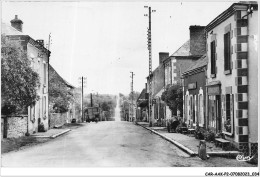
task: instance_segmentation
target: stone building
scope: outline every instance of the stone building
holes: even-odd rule
[[[164,90],[164,68],[163,61],[167,58],[169,57],[169,53],[161,52],[159,54],[159,65],[152,73],[151,78],[147,77],[147,83],[149,83],[149,79],[151,79],[151,94],[152,104],[151,111],[150,124],[152,124],[152,125],[156,122],[160,124],[163,124],[161,123],[165,122],[165,111],[164,107],[165,107],[164,103],[161,99],[161,96]],[[149,84],[147,84],[147,93],[149,93]]]
[[[205,84],[206,86],[207,68],[207,64],[208,60],[206,56],[207,55],[204,55],[198,60],[182,74],[183,78],[183,94],[184,100],[183,102],[184,106],[183,121],[188,125],[191,127],[195,127],[197,124],[201,127],[207,128],[206,127],[206,119],[205,114],[206,108],[205,110],[206,100],[206,89]]]
[[[72,121],[74,117],[78,123],[79,122],[81,117],[80,118],[80,114],[75,108],[75,98],[76,90],[74,86],[69,83],[57,73],[57,72],[50,64],[49,69],[49,89],[50,87],[49,94],[49,102],[50,118],[49,127],[52,128],[55,126],[63,125],[64,124]],[[62,112],[58,111],[53,108],[55,105],[55,99],[56,101],[59,96],[55,97],[52,95],[55,95],[51,93],[52,88],[56,89],[53,91],[59,90],[63,94],[67,96],[69,103],[68,111]]]
[[[190,29],[190,39],[186,42],[176,51],[170,56],[163,60],[163,61],[165,76],[164,82],[165,88],[172,86],[174,84],[182,84],[181,81],[181,77],[183,72],[184,72],[191,66],[201,57],[205,54],[206,50],[206,42],[204,30],[205,30],[205,26],[198,26],[194,25],[196,26],[190,26],[189,31]],[[173,115],[168,106],[166,106],[166,119],[170,119]]]
[[[225,135],[225,139],[229,140],[232,144],[240,150],[252,154],[256,152],[258,145],[258,65],[258,45],[257,41],[258,37],[258,4],[249,2],[247,3],[235,3],[209,23],[205,28],[207,41],[207,56],[209,60],[207,74],[207,96],[208,100],[207,105],[208,128],[209,128],[216,132],[220,132]]]
[[[27,132],[31,134],[31,133],[38,132],[38,126],[42,123],[44,126],[44,130],[47,131],[49,126],[48,125],[49,120],[48,109],[48,99],[49,101],[48,92],[48,68],[50,53],[44,46],[44,40],[35,40],[28,35],[24,34],[22,26],[23,24],[22,20],[18,19],[18,15],[15,15],[15,19],[11,20],[11,25],[5,24],[7,23],[2,23],[2,34],[11,40],[18,41],[22,47],[24,51],[26,51],[27,55],[31,62],[31,68],[39,74],[40,78],[40,85],[37,89],[37,94],[39,95],[39,99],[34,106],[28,107],[28,115],[24,115],[22,119],[16,119],[23,121],[22,125],[26,120],[26,128],[15,135],[16,134],[11,135],[14,137],[23,135]],[[7,125],[9,125],[7,129],[18,129],[18,127],[14,127],[18,124],[14,124],[10,122],[12,122],[12,117],[8,121]]]

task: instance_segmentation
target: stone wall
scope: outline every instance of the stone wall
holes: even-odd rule
[[[52,128],[56,125],[64,125],[68,119],[67,114],[67,112],[63,113],[51,113],[50,116],[50,128]]]
[[[4,133],[4,119],[8,120],[7,121],[6,127],[7,133],[6,131],[7,138],[11,138],[24,136],[27,131],[27,123],[28,115],[22,115],[20,116],[7,117],[3,116],[1,118],[1,126],[2,130],[1,131],[3,137]]]

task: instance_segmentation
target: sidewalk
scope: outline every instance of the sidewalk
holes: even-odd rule
[[[44,132],[38,132],[34,134],[30,135],[33,137],[40,138],[56,138],[56,137],[64,134],[72,130],[70,129],[59,128],[57,129],[49,129],[48,131]]]
[[[192,135],[176,133],[168,133],[166,127],[149,127],[149,123],[145,122],[138,122],[137,124],[149,130],[174,144],[187,153],[192,156],[198,155],[198,148],[200,140],[197,139]],[[216,147],[214,143],[208,142],[206,142],[206,150],[208,155],[213,156],[219,156],[236,157],[236,156],[241,153],[237,151],[223,151],[220,147]]]

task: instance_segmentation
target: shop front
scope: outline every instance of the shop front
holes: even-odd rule
[[[215,81],[211,83],[210,82],[207,86],[208,100],[208,119],[207,128],[215,132],[216,133],[220,133],[222,130],[222,126],[221,101],[221,85],[220,81],[215,82]]]

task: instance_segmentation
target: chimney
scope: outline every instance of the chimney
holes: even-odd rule
[[[159,65],[163,63],[163,60],[169,57],[169,53],[165,52],[159,52]]]
[[[206,39],[204,29],[205,31],[205,26],[199,26],[193,25],[195,26],[190,26],[190,51],[191,55],[201,55],[205,54],[206,50]]]
[[[22,24],[23,24],[22,20],[18,19],[18,15],[15,15],[15,19],[11,20],[10,23],[11,21],[11,26],[18,30],[18,31],[22,32]]]
[[[36,40],[36,43],[37,41],[40,45],[44,46],[44,40]]]

